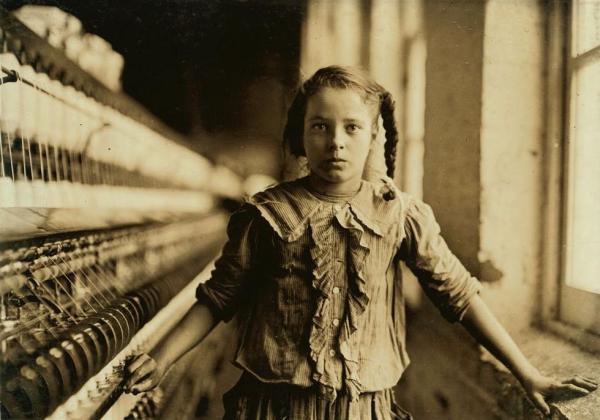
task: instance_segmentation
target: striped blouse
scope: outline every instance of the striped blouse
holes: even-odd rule
[[[450,251],[440,234],[440,229],[429,206],[407,194],[397,191],[393,199],[383,198],[387,188],[363,180],[358,192],[352,197],[330,199],[311,192],[306,178],[280,184],[255,195],[231,217],[228,228],[228,240],[209,280],[197,289],[197,299],[209,306],[218,319],[229,320],[237,313],[242,327],[235,363],[264,382],[293,384],[304,387],[317,386],[324,397],[334,399],[340,390],[356,400],[360,393],[383,390],[395,386],[409,362],[405,346],[404,300],[398,263],[402,259],[416,275],[427,294],[449,321],[459,320],[466,311],[471,297],[479,291],[479,283]]]

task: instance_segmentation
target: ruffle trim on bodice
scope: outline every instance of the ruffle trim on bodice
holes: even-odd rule
[[[353,346],[350,341],[352,336],[358,329],[361,317],[365,311],[370,299],[367,290],[366,280],[364,274],[364,267],[366,259],[369,254],[369,249],[364,238],[365,230],[348,204],[335,215],[338,222],[349,234],[348,259],[347,264],[348,286],[346,312],[339,336],[339,351],[342,358],[344,385],[345,390],[352,400],[357,400],[362,390],[361,382],[358,374],[359,368],[359,361],[358,346]],[[309,222],[311,234],[310,254],[314,264],[312,285],[317,292],[317,304],[309,337],[310,355],[316,367],[312,378],[324,388],[322,394],[334,398],[336,393],[332,383],[325,374],[325,365],[328,354],[326,329],[330,322],[327,316],[333,288],[332,267],[333,258],[331,254],[332,247],[326,235],[318,235],[314,233],[327,230],[323,224],[331,222],[324,218],[311,218]]]
[[[309,338],[310,356],[314,363],[315,367],[313,374],[313,380],[322,385],[333,389],[323,392],[324,395],[334,392],[332,384],[325,378],[325,364],[327,356],[327,335],[325,331],[329,309],[332,290],[331,269],[332,256],[331,245],[327,239],[322,235],[320,236],[315,233],[325,231],[323,225],[329,221],[325,218],[314,218],[309,221],[311,237],[310,253],[313,264],[313,273],[312,284],[313,288],[317,293],[317,299],[315,312],[312,319],[312,324]]]
[[[344,377],[346,389],[352,400],[358,400],[361,390],[361,382],[358,374],[359,362],[358,346],[352,346],[350,342],[351,336],[357,331],[362,316],[370,300],[367,290],[367,285],[364,273],[364,265],[370,251],[364,238],[365,231],[348,206],[342,211],[336,217],[341,226],[349,231],[349,248],[348,275],[349,285],[347,299],[347,313],[339,336],[340,350],[344,364]]]

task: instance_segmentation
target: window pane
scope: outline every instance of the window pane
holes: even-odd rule
[[[568,216],[568,232],[567,285],[600,294],[600,62],[598,60],[579,69],[573,74],[571,98],[570,139],[569,207]]]
[[[573,49],[574,55],[579,55],[599,45],[600,45],[600,0],[582,0],[574,2],[573,11]]]

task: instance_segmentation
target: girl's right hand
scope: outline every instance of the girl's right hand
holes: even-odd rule
[[[141,392],[149,391],[157,386],[165,373],[165,369],[152,357],[146,353],[142,353],[134,358],[125,369],[129,376],[129,377],[124,386],[124,390],[127,394],[130,392],[135,395]]]

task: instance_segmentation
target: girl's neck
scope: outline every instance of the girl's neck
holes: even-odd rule
[[[361,179],[353,180],[350,182],[345,182],[335,183],[327,182],[312,174],[307,177],[307,182],[310,189],[315,192],[322,195],[332,197],[346,198],[354,196],[360,188],[361,184]]]

